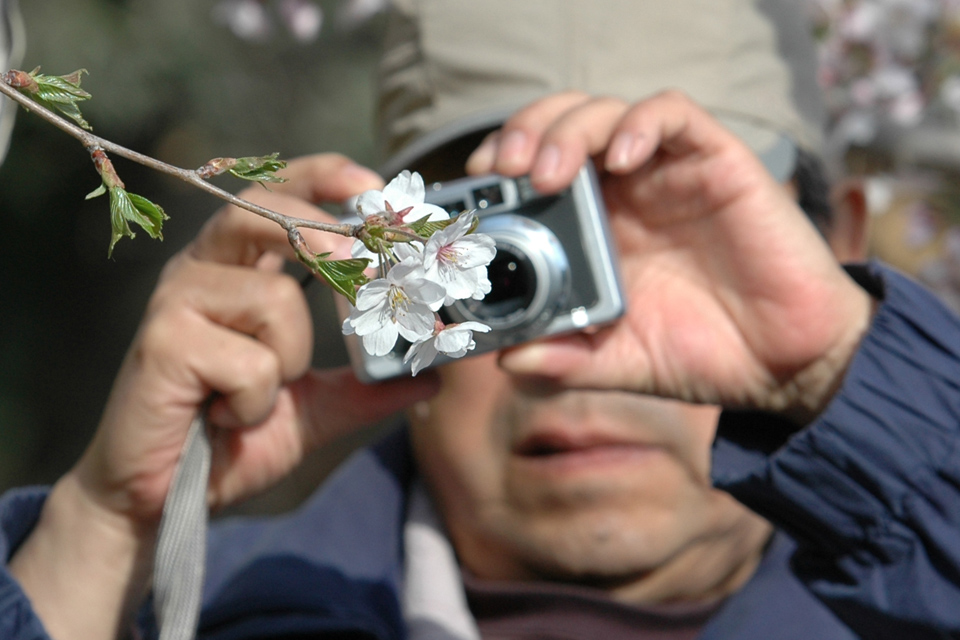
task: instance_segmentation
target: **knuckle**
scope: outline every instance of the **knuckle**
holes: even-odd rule
[[[301,317],[307,310],[306,298],[300,285],[292,276],[285,274],[270,274],[259,288],[258,297],[258,305],[265,311],[267,324],[288,326],[293,321]]]
[[[141,328],[134,350],[135,356],[139,361],[171,362],[180,361],[186,357],[190,340],[186,338],[193,332],[193,320],[187,307],[171,305],[164,305],[148,313],[147,319]]]
[[[690,99],[684,91],[674,88],[661,91],[655,97],[667,103],[678,104],[685,104],[690,103]]]
[[[235,354],[232,364],[239,379],[239,392],[260,390],[264,391],[273,389],[279,386],[282,369],[278,355],[270,349],[260,346],[258,348],[246,349]]]

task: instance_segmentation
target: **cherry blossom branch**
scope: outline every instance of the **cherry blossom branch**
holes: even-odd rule
[[[68,121],[51,110],[19,92],[11,83],[11,74],[23,72],[10,72],[3,75],[0,85],[0,92],[29,111],[78,140],[87,150],[96,163],[104,152],[109,152],[157,171],[177,178],[229,203],[277,223],[288,232],[298,228],[315,229],[355,238],[361,225],[345,224],[334,224],[288,216],[239,197],[206,181],[201,173],[203,168],[192,170],[183,169],[137,152],[98,136]]]
[[[459,358],[475,347],[472,333],[489,331],[491,327],[475,322],[445,324],[437,313],[440,308],[464,299],[480,299],[492,289],[486,270],[495,254],[495,241],[488,236],[475,232],[479,222],[474,212],[462,212],[453,220],[445,209],[425,201],[425,187],[421,175],[404,170],[381,191],[369,190],[358,196],[356,208],[360,224],[330,224],[288,216],[245,200],[206,182],[208,178],[228,172],[240,178],[263,183],[286,181],[275,173],[287,165],[274,154],[261,157],[212,159],[196,170],[181,169],[94,135],[76,103],[92,97],[79,86],[85,69],[63,76],[40,75],[38,68],[29,73],[13,70],[0,75],[0,92],[80,142],[88,150],[102,184],[86,198],[109,194],[112,231],[109,253],[120,238],[134,236],[130,223],[137,225],[154,238],[162,238],[162,224],[168,217],[160,206],[126,189],[106,152],[111,153],[186,182],[221,199],[274,222],[287,231],[288,240],[299,260],[354,305],[342,326],[345,334],[357,334],[369,354],[382,357],[392,350],[400,336],[412,343],[404,358],[414,375],[432,362],[439,353]],[[303,227],[353,237],[352,259],[329,259],[330,254],[312,252],[300,231]],[[368,267],[379,267],[381,278],[372,281],[367,274]]]

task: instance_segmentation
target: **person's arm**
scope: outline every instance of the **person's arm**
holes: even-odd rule
[[[76,466],[54,485],[37,516],[38,503],[19,512],[24,519],[36,518],[36,524],[8,549],[9,563],[0,584],[10,597],[0,600],[0,638],[28,638],[39,622],[57,640],[114,638],[126,635],[133,614],[147,590],[152,569],[153,548],[162,507],[182,445],[193,417],[211,394],[217,394],[209,413],[213,457],[208,502],[216,509],[266,487],[289,472],[308,450],[431,394],[436,383],[430,376],[401,380],[373,387],[361,384],[348,370],[309,371],[313,326],[299,283],[280,271],[283,256],[292,257],[285,230],[248,212],[228,207],[209,221],[197,239],[166,266],[118,376],[95,437]],[[309,203],[324,200],[338,201],[379,184],[376,175],[329,154],[291,163],[285,174],[291,181],[268,192],[257,186],[245,195],[266,206],[300,218],[322,218],[325,214]],[[327,234],[305,232],[314,250],[334,250],[345,239]],[[15,521],[3,530],[19,529]]]
[[[815,420],[801,428],[789,423],[774,424],[771,414],[727,412],[721,418],[712,462],[715,484],[789,533],[799,544],[793,565],[796,574],[842,619],[865,638],[921,638],[960,634],[960,453],[960,397],[957,373],[960,368],[960,319],[930,292],[886,266],[874,264],[858,269],[882,288],[882,302],[837,394]]]

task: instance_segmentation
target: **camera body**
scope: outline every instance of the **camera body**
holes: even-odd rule
[[[454,215],[464,211],[475,211],[480,221],[476,232],[488,234],[496,243],[497,254],[487,269],[492,291],[482,300],[461,300],[439,310],[445,323],[475,321],[491,326],[490,333],[474,333],[476,348],[467,355],[481,354],[537,338],[575,331],[609,323],[623,314],[625,307],[605,212],[593,167],[589,163],[583,167],[570,187],[557,194],[545,195],[535,191],[526,177],[512,178],[496,175],[463,178],[426,185],[426,201],[442,207]],[[360,379],[371,382],[391,378],[411,370],[402,360],[410,344],[401,339],[391,353],[378,357],[367,354],[356,335],[345,336],[352,366]],[[342,318],[349,314],[349,303],[337,297]],[[451,361],[440,353],[432,366]]]

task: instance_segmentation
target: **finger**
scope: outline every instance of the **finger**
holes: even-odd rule
[[[294,253],[290,245],[287,232],[278,223],[235,206],[231,205],[222,209],[207,222],[187,251],[192,257],[201,260],[237,265],[254,266],[266,252],[274,252],[294,260]],[[339,220],[302,199],[291,195],[260,190],[248,193],[249,201],[290,217],[339,225]],[[308,244],[315,253],[344,251],[351,242],[349,238],[330,232],[303,228],[301,232]]]
[[[141,338],[134,347],[134,356],[141,362],[148,378],[161,381],[172,388],[181,390],[183,405],[198,405],[212,390],[221,396],[210,412],[214,421],[234,425],[254,425],[270,413],[281,381],[281,366],[277,354],[265,344],[215,323],[194,308],[181,307],[163,309],[143,329]]]
[[[384,183],[381,177],[375,172],[354,162],[346,156],[334,153],[325,153],[301,157],[290,161],[285,169],[278,172],[279,177],[287,178],[286,182],[270,186],[273,190],[317,204],[325,202],[339,202],[370,189],[381,189]]]
[[[468,158],[465,164],[465,170],[468,175],[482,175],[491,172],[495,161],[498,147],[500,142],[501,130],[497,129],[488,134]]]
[[[707,112],[679,91],[667,91],[635,104],[622,117],[611,135],[611,142],[604,157],[604,167],[609,171],[622,174],[638,169],[658,150],[674,156],[680,156],[696,154],[709,156],[730,148],[746,152],[746,147]]]
[[[428,398],[438,390],[439,384],[435,375],[430,372],[416,378],[400,379],[371,386],[359,382],[348,368],[312,372],[281,390],[272,414],[254,428],[214,432],[214,464],[211,472],[212,502],[215,507],[262,490],[287,473],[312,450],[348,433],[367,426],[415,402]]]
[[[382,419],[417,402],[431,397],[439,391],[439,379],[433,371],[425,371],[416,377],[402,377],[373,385],[360,382],[349,367],[328,370],[312,370],[293,387],[301,407],[304,438],[309,448],[324,444],[335,438]]]
[[[623,361],[614,362],[607,366],[598,366],[597,360],[602,349],[602,343],[609,339],[608,329],[594,335],[577,333],[550,339],[527,343],[501,352],[498,363],[505,371],[515,376],[546,379],[569,388],[608,389],[612,388],[635,391],[645,391],[640,384],[642,372],[634,369],[632,380],[626,380],[622,374]]]
[[[573,107],[588,100],[588,96],[581,92],[571,91],[552,95],[537,101],[519,111],[508,119],[501,129],[498,135],[488,137],[468,161],[468,167],[475,173],[495,172],[511,176],[518,176],[529,172],[543,133],[558,117]]]
[[[581,168],[591,157],[604,151],[609,144],[612,132],[628,108],[627,103],[617,98],[599,97],[576,105],[557,118],[544,132],[530,171],[531,184],[543,193],[553,193],[568,186]]]
[[[285,274],[259,271],[198,261],[186,256],[179,260],[166,272],[148,306],[147,319],[151,324],[162,323],[164,314],[195,314],[211,324],[254,339],[276,354],[280,377],[285,381],[299,378],[308,368],[312,353],[313,332],[311,315],[301,288],[295,279]],[[171,350],[176,348],[176,335],[164,336],[171,341]],[[228,360],[223,354],[233,355],[230,351],[223,351],[217,360]]]

